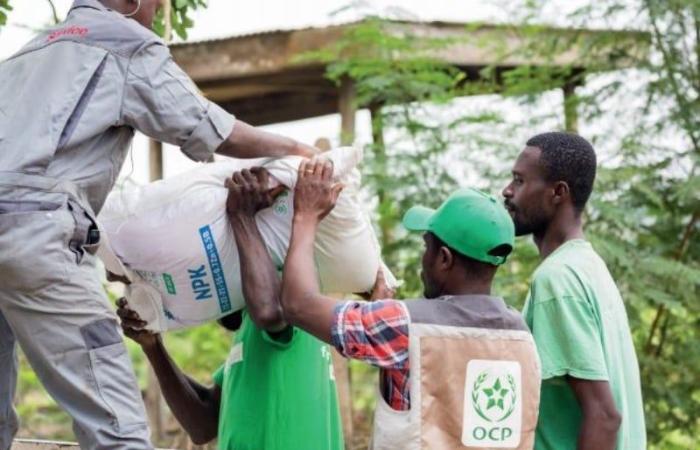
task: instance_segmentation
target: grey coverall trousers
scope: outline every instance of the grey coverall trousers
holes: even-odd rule
[[[34,371],[53,398],[72,416],[75,435],[83,449],[151,449],[144,407],[130,361],[115,317],[100,282],[93,253],[100,240],[95,219],[119,172],[136,128],[153,138],[179,146],[193,160],[206,161],[233,129],[235,118],[204,98],[185,74],[173,61],[168,48],[149,30],[92,0],[76,0],[65,22],[38,35],[15,55],[0,64],[0,450],[8,450],[19,423],[12,403],[17,381],[16,344],[20,345]]]

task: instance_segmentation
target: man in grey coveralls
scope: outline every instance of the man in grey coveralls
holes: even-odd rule
[[[202,97],[186,74],[173,62],[168,48],[150,29],[159,0],[76,0],[64,22],[42,33],[0,65],[0,450],[8,450],[19,423],[12,405],[17,377],[16,340],[51,396],[72,416],[74,432],[83,449],[152,449],[143,404],[117,322],[100,283],[93,254],[100,237],[94,219],[118,175],[136,128],[152,138],[180,146],[185,155],[200,162],[209,159],[213,152],[235,157],[279,156],[289,154],[312,156],[314,148],[252,128]]]

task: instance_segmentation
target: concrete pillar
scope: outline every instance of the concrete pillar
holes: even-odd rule
[[[347,359],[342,356],[333,348],[331,353],[338,398],[338,402],[340,410],[344,436],[345,448],[348,449],[353,448],[352,444],[354,432],[353,417],[353,410],[351,388],[351,380],[349,367]]]
[[[149,180],[154,181],[162,179],[164,174],[163,169],[163,145],[161,142],[150,139],[149,142]]]
[[[332,354],[339,404],[343,424],[345,447],[352,448],[354,427],[353,422],[353,409],[351,393],[351,378],[347,360],[333,349]],[[348,78],[344,78],[341,82],[338,107],[341,118],[341,130],[340,139],[341,145],[348,145],[353,143],[355,138],[355,126],[357,106],[356,101],[356,93],[354,82]]]
[[[384,123],[381,104],[373,104],[369,106],[372,125],[373,149],[375,157],[375,172],[377,175],[377,195],[380,206],[379,210],[388,210],[382,207],[383,203],[389,200],[389,196],[384,187],[384,182],[387,172],[387,166],[386,151],[384,137]],[[393,240],[392,225],[393,221],[390,218],[380,215],[379,219],[380,235],[382,245],[386,246]]]
[[[163,178],[163,164],[162,143],[151,139],[149,142],[149,177],[150,181],[158,180]],[[171,12],[172,6],[170,1],[164,1],[162,7],[163,7],[164,29],[164,34],[163,39],[166,43],[170,43],[172,36]]]
[[[356,100],[356,92],[354,82],[348,78],[344,78],[341,83],[339,95],[339,112],[341,116],[341,136],[340,140],[342,145],[349,145],[354,141],[355,135],[355,118],[357,109]]]
[[[164,403],[158,380],[152,367],[148,364],[147,386],[146,386],[144,402],[148,416],[151,432],[151,438],[154,443],[161,442],[165,436],[165,428]]]

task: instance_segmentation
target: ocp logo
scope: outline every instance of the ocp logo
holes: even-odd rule
[[[287,190],[281,193],[277,198],[273,205],[273,209],[275,213],[279,216],[286,216],[289,212],[289,205],[288,207],[289,199],[289,191]]]
[[[515,379],[510,373],[503,376],[494,375],[488,371],[484,371],[477,376],[473,386],[472,393],[472,403],[475,410],[480,417],[490,422],[500,422],[508,418],[512,413],[515,407],[516,399],[516,392]]]
[[[484,360],[472,360],[467,364],[466,373],[463,419],[462,442],[465,446],[503,448],[516,448],[520,442],[522,415],[522,390],[520,364],[516,361]]]

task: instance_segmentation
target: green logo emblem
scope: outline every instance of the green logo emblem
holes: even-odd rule
[[[489,371],[484,371],[475,380],[472,391],[472,403],[475,411],[480,417],[489,422],[501,422],[505,420],[513,413],[516,403],[516,389],[514,377],[510,374],[499,376],[490,376]]]
[[[277,198],[273,207],[274,210],[277,215],[287,215],[289,211],[287,204],[287,198],[289,195],[289,191],[283,191]]]

